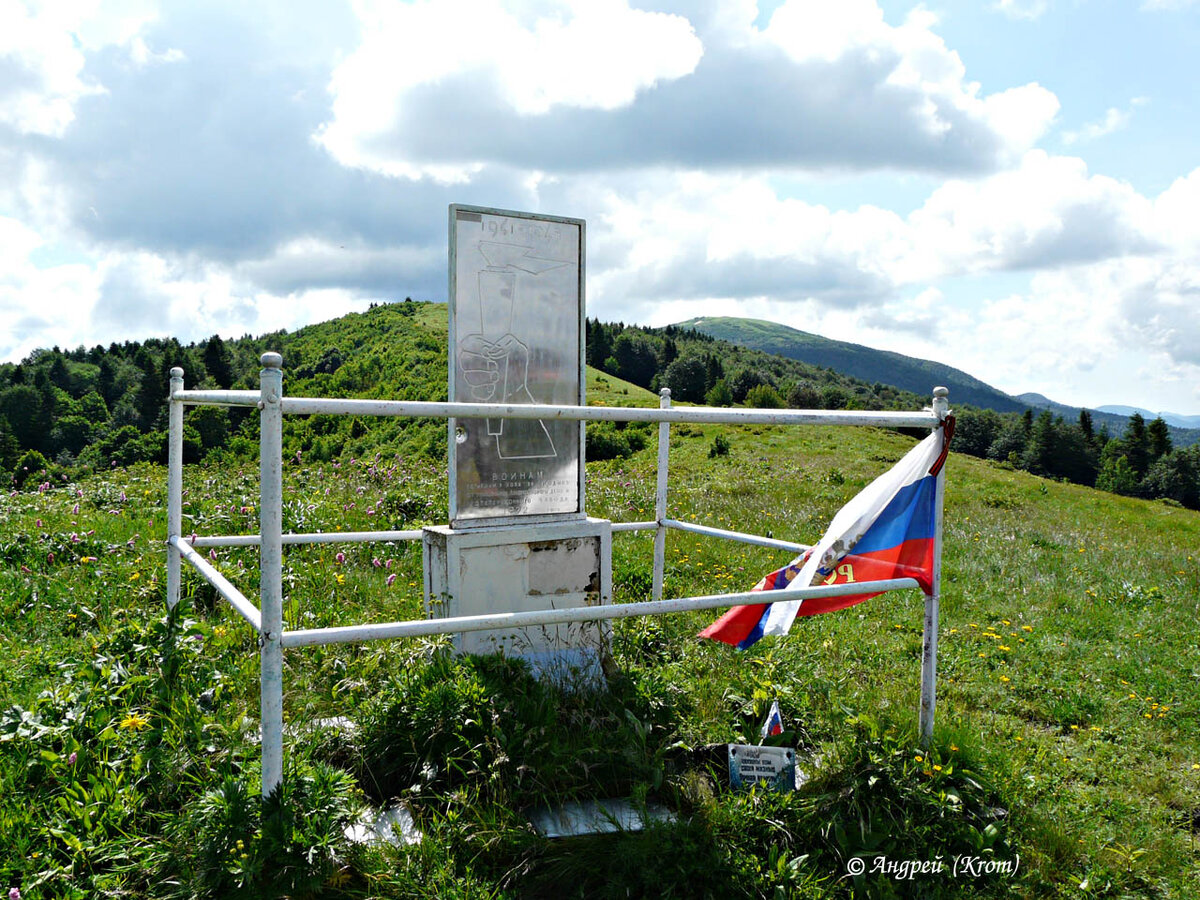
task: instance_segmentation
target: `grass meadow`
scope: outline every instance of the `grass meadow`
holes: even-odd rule
[[[0,499],[0,890],[22,898],[165,897],[1163,897],[1200,897],[1200,715],[1200,514],[1033,477],[958,454],[948,464],[936,735],[927,749],[916,742],[923,601],[915,591],[883,596],[838,613],[798,620],[787,639],[766,639],[744,654],[694,636],[714,616],[689,614],[616,623],[608,691],[567,693],[535,681],[514,661],[452,658],[436,639],[286,651],[287,774],[280,795],[259,803],[257,643],[250,629],[196,577],[185,578],[186,600],[169,616],[164,606],[165,471],[147,464]],[[690,426],[672,428],[670,514],[681,519],[801,541],[814,541],[836,509],[910,447],[913,439],[876,429]],[[285,463],[284,529],[322,531],[405,528],[446,521],[445,465],[422,457]],[[285,552],[285,620],[293,628],[421,616],[421,553],[418,544],[294,547]],[[667,542],[667,596],[743,590],[786,561],[788,554],[673,532]],[[793,796],[727,790],[712,745],[753,741],[773,699],[810,780]],[[616,796],[668,805],[677,819],[637,832],[547,842],[531,829],[524,811],[561,800]],[[229,464],[186,469],[185,530],[204,534],[257,530],[257,467]],[[656,429],[629,427],[637,453],[588,465],[588,513],[617,521],[653,518]],[[403,799],[424,837],[407,846],[352,844],[344,830],[366,807]],[[651,585],[652,537],[614,536],[615,602],[647,598]],[[258,589],[255,550],[216,551],[215,564],[252,598]],[[645,392],[592,376],[592,402],[654,404]],[[331,732],[316,723],[343,714],[357,726]]]

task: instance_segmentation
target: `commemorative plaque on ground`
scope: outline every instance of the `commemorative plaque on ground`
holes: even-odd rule
[[[728,744],[728,755],[730,786],[735,789],[757,786],[777,792],[788,792],[796,790],[796,754],[793,748],[753,745]]]

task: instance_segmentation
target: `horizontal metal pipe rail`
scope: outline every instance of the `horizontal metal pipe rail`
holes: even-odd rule
[[[611,528],[613,532],[628,532],[657,529],[659,523],[655,521],[649,521],[647,522],[636,522],[612,523]]]
[[[716,537],[757,546],[801,552],[807,551],[811,546],[793,542],[759,536],[671,519],[664,519],[662,523],[666,528],[702,535]]]
[[[420,540],[424,536],[421,529],[409,530],[369,532],[286,533],[282,535],[282,545],[354,543],[367,543]],[[771,548],[802,552],[809,549],[808,545],[675,520],[667,519],[661,524],[666,528]],[[183,538],[188,545],[197,548],[240,547],[260,546],[261,535],[222,535],[198,536]],[[613,532],[630,532],[655,529],[660,524],[654,521],[614,522],[611,526]]]
[[[329,544],[342,543],[366,543],[419,540],[423,537],[423,531],[413,530],[366,532],[284,533],[281,538],[283,545]],[[200,548],[211,547],[244,547],[261,545],[261,535],[227,535],[225,536],[200,536],[184,538],[191,546]]]
[[[939,420],[932,411],[900,412],[850,410],[788,410],[693,407],[643,408],[560,405],[506,405],[502,404],[286,397],[279,399],[282,414],[335,414],[451,418],[490,418],[716,424],[835,425],[929,428],[935,427]],[[179,390],[171,398],[187,405],[258,406],[259,392]]]
[[[168,543],[177,550],[182,558],[191,564],[202,578],[219,592],[243,618],[252,625],[257,632],[262,633],[261,611],[252,603],[214,567],[190,546],[187,541],[171,535]]]
[[[914,578],[902,578],[864,583],[839,584],[784,591],[754,591],[610,605],[444,618],[285,631],[282,636],[283,648],[478,631],[608,620],[649,615],[720,609],[744,604],[769,603],[862,594],[868,583],[871,593],[920,587]]]

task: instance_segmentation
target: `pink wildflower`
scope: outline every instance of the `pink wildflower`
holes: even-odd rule
[[[21,900],[21,893],[18,887],[12,887],[9,892],[8,895],[9,900]]]
[[[72,515],[78,515],[80,511],[80,506],[77,502],[72,509]]]
[[[345,554],[339,551],[334,558],[339,565],[345,563]]]
[[[397,577],[396,573],[393,573],[387,576],[386,584],[389,588],[393,585]]]
[[[78,755],[76,751],[72,751],[68,758],[68,764],[72,766],[76,764]]]
[[[378,557],[372,557],[372,565],[375,567],[381,567],[382,563]]]

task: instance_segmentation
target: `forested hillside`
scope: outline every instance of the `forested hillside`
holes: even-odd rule
[[[184,368],[187,387],[256,389],[261,353],[271,349],[284,355],[285,391],[293,395],[437,400],[446,398],[446,305],[405,300],[300,329],[226,341],[217,336],[186,346],[171,337],[88,348],[38,350],[20,363],[0,365],[0,472],[11,474],[13,487],[27,489],[118,465],[165,461],[168,373],[173,366]],[[697,330],[675,326],[657,329],[587,320],[587,364],[595,370],[650,390],[671,387],[674,401],[765,408],[843,409],[915,409],[929,403],[929,394],[913,393],[879,381],[871,383],[821,367],[719,340]],[[1073,422],[1049,412],[1002,413],[970,406],[951,393],[959,421],[956,449],[1036,474],[1132,496],[1161,499],[1200,509],[1200,446],[1174,448],[1167,423],[1134,415],[1120,435],[1095,427],[1086,410]],[[384,428],[371,428],[351,416],[289,417],[285,423],[285,453],[319,461],[394,452],[442,457],[445,451],[444,424],[431,420],[390,420]],[[242,409],[198,408],[187,414],[185,460],[251,459],[257,451],[257,417]],[[612,424],[588,427],[588,455],[592,460],[628,455],[642,445],[640,436]]]

